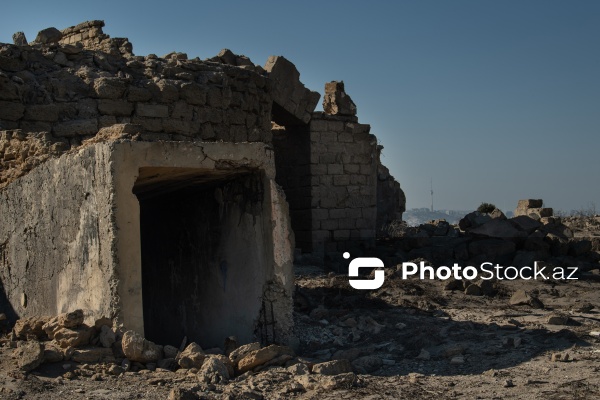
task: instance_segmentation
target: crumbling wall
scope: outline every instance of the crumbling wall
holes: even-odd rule
[[[290,203],[290,213],[298,247],[304,252],[313,252],[319,254],[347,251],[358,245],[364,248],[373,246],[377,230],[383,223],[396,219],[401,219],[405,201],[404,195],[399,185],[380,162],[380,149],[375,136],[370,133],[370,125],[358,123],[355,104],[345,90],[343,82],[332,81],[325,85],[324,112],[313,112],[308,126],[290,124],[284,127],[274,124],[273,139],[277,169],[277,181],[285,190]]]
[[[85,147],[67,157],[47,161],[27,175],[0,191],[0,242],[4,247],[4,262],[0,275],[7,298],[17,315],[53,315],[79,308],[93,311],[98,316],[114,316],[116,299],[113,251],[114,227],[112,216],[112,188],[109,169],[109,155],[105,148]]]
[[[49,156],[80,146],[82,141],[93,137],[101,128],[120,123],[133,123],[141,125],[143,140],[255,142],[269,143],[271,139],[270,127],[272,102],[270,81],[251,70],[198,60],[189,60],[176,56],[166,59],[154,56],[138,57],[127,54],[117,56],[102,52],[64,44],[29,46],[0,45],[0,129],[21,129],[26,142],[33,133],[44,132]],[[9,181],[8,170],[14,168],[14,151],[9,151],[0,157],[0,185]]]
[[[104,21],[98,20],[91,20],[65,29],[61,31],[62,38],[58,41],[61,44],[81,46],[88,50],[96,50],[115,55],[131,55],[133,52],[132,45],[127,38],[112,38],[103,32]]]
[[[402,221],[402,215],[406,210],[406,197],[399,184],[390,173],[388,168],[381,162],[381,157],[383,146],[378,146],[377,157],[377,218],[376,227],[379,235],[385,227],[394,221]]]

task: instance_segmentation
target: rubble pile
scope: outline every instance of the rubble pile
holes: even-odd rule
[[[527,266],[532,268],[535,262],[548,273],[556,267],[565,270],[569,268],[577,268],[577,273],[573,276],[593,278],[594,272],[598,270],[600,258],[598,251],[600,232],[595,233],[588,231],[586,235],[576,235],[567,224],[573,225],[572,220],[565,220],[552,216],[552,209],[537,207],[542,205],[542,200],[521,200],[517,209],[521,211],[514,218],[507,218],[498,208],[489,213],[472,212],[468,214],[456,225],[452,225],[442,219],[418,226],[404,228],[397,239],[392,238],[381,243],[378,249],[387,266],[422,258],[434,266],[452,266],[455,262],[459,265],[480,267],[482,263],[491,262],[505,268],[511,266],[520,269]],[[472,292],[481,295],[484,289]]]

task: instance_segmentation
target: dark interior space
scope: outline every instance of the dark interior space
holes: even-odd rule
[[[276,181],[284,190],[289,206],[292,229],[295,234],[296,246],[306,252],[312,252],[312,218],[311,211],[312,207],[311,184],[311,148],[310,133],[308,125],[287,125],[281,129],[273,129],[273,141],[276,169]]]
[[[262,263],[262,223],[260,218],[264,196],[261,176],[258,172],[223,176],[186,170],[171,168],[153,171],[141,171],[139,183],[134,190],[140,203],[140,220],[144,329],[146,338],[156,343],[179,346],[185,336],[189,342],[195,341],[205,348],[222,347],[225,337],[238,334],[242,340],[251,338],[260,304]]]

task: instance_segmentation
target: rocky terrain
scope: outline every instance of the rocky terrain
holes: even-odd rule
[[[379,242],[378,252],[386,262],[384,286],[374,291],[358,291],[351,288],[346,273],[327,272],[317,266],[296,264],[295,323],[296,340],[289,347],[264,343],[240,344],[232,337],[225,339],[222,348],[204,349],[194,343],[159,346],[130,331],[115,329],[107,318],[86,326],[81,310],[51,318],[22,319],[4,335],[0,352],[0,394],[7,399],[67,398],[79,399],[207,399],[370,398],[587,399],[600,397],[600,278],[598,245],[600,218],[565,218],[541,217],[525,207],[525,215],[507,219],[496,212],[470,214],[457,226],[435,221]],[[444,253],[448,264],[457,256],[455,239],[462,239],[463,265],[474,263],[479,255],[521,258],[529,239],[548,231],[537,245],[545,250],[535,254],[548,266],[564,269],[566,265],[578,266],[577,279],[497,280],[422,280],[415,276],[402,279],[402,261],[424,262],[439,267]],[[508,228],[504,221],[512,227],[530,224],[529,234],[503,235]],[[512,254],[497,252],[500,242],[513,242]]]

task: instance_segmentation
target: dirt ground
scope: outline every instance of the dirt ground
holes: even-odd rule
[[[218,399],[278,399],[282,398],[317,399],[446,399],[591,399],[600,397],[600,339],[596,333],[600,330],[600,282],[594,277],[573,281],[503,281],[495,285],[495,294],[491,296],[468,296],[461,290],[444,290],[445,281],[402,280],[392,268],[387,268],[385,284],[377,291],[358,291],[351,288],[346,275],[323,272],[319,267],[296,266],[296,331],[299,360],[308,364],[339,358],[350,359],[356,373],[321,379],[312,375],[299,375],[288,368],[275,367],[253,374],[245,374],[224,385],[201,384],[194,374],[173,372],[161,369],[111,374],[107,364],[88,365],[66,362],[43,365],[26,376],[17,370],[12,348],[0,347],[0,399],[176,399],[195,398]],[[510,297],[519,288],[537,296],[544,305],[543,310],[526,305],[510,306]],[[564,325],[547,324],[549,316],[558,314],[569,318]]]

